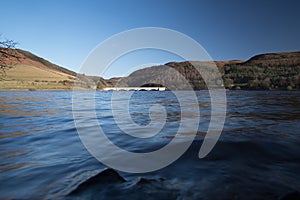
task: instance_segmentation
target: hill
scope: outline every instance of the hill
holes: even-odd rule
[[[224,79],[226,87],[230,89],[260,89],[264,90],[275,89],[300,89],[300,51],[296,52],[272,53],[267,54],[263,54],[257,55],[242,63],[230,64],[224,65],[223,79]]]
[[[164,85],[172,89],[188,89],[188,85],[184,81],[182,77],[170,69],[171,68],[177,71],[186,79],[193,89],[207,89],[207,88],[202,76],[207,77],[212,85],[218,85],[220,82],[213,72],[212,66],[216,65],[221,73],[225,88],[230,89],[264,90],[279,89],[300,89],[300,52],[290,52],[286,53],[277,53],[263,54],[255,56],[246,61],[237,60],[227,61],[205,62],[172,62],[162,65],[138,70],[134,72],[120,81],[119,84],[123,86],[139,86],[150,83],[152,84]],[[197,72],[201,71],[202,77],[199,72]]]
[[[70,70],[54,64],[40,57],[35,55],[30,52],[18,49],[9,49],[13,53],[11,57],[7,58],[1,58],[5,62],[12,65],[12,67],[5,71],[5,75],[0,82],[0,89],[5,90],[9,89],[26,90],[43,90],[43,89],[47,90],[51,89],[60,90],[66,90],[73,89],[75,81],[79,87],[76,89],[89,89],[94,88],[97,84],[97,87],[102,88],[107,86],[111,86],[111,84],[107,83],[103,78],[94,76],[86,76],[82,74],[78,74]],[[8,49],[1,48],[0,51],[5,51]]]
[[[127,77],[120,78],[120,77],[107,80],[96,76],[86,76],[54,64],[46,60],[27,51],[16,49],[12,49],[15,56],[8,58],[4,58],[0,56],[1,61],[6,60],[7,64],[13,63],[13,67],[6,71],[6,75],[0,81],[0,90],[16,89],[18,90],[27,89],[33,90],[46,89],[55,89],[66,90],[73,89],[74,83],[76,83],[77,89],[101,89],[105,87],[112,87],[116,85],[125,86],[166,86],[170,89],[174,90],[191,89],[191,87],[196,90],[207,89],[203,77],[207,78],[211,85],[219,85],[223,83],[226,89],[264,90],[281,89],[300,89],[300,51],[296,52],[272,53],[256,55],[246,61],[238,60],[207,62],[194,61],[188,62],[170,62],[163,65],[155,66],[138,70],[134,72]],[[216,77],[212,66],[217,66],[222,76],[222,81]],[[0,52],[6,50],[0,47]]]

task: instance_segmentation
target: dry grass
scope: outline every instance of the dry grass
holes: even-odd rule
[[[64,84],[61,82],[65,81],[74,82],[75,77],[69,75],[61,72],[45,68],[42,68],[30,65],[25,65],[21,64],[15,66],[7,71],[6,74],[5,80],[0,81],[0,89],[4,90],[13,89],[21,90],[24,89],[72,89],[72,85],[68,84]]]
[[[75,78],[61,72],[56,71],[48,69],[43,69],[38,67],[27,65],[17,65],[13,67],[14,68],[8,70],[6,75],[5,80],[26,80],[30,81],[39,80],[53,81],[68,80],[71,78]]]

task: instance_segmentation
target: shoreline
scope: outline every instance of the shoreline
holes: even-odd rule
[[[54,91],[52,92],[59,91],[102,91],[107,92],[107,90],[99,89],[0,89],[0,92],[31,92],[48,91]],[[300,89],[294,89],[290,90],[286,89],[274,89],[270,90],[258,89],[255,90],[251,89],[238,89],[240,90],[232,89],[224,89],[227,91],[300,91]],[[206,90],[192,90],[195,91],[208,91]],[[177,91],[188,91],[186,90],[174,90]],[[171,90],[164,90],[167,91],[173,91]]]

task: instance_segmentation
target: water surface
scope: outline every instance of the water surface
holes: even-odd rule
[[[77,186],[106,168],[89,154],[81,142],[76,130],[72,113],[72,92],[68,91],[46,92],[0,92],[0,199],[52,199],[56,198],[69,199],[123,199],[127,198],[136,199],[144,198],[155,199],[278,199],[291,192],[300,191],[300,106],[300,91],[227,91],[227,99],[228,103],[227,116],[223,132],[219,141],[211,153],[203,159],[198,159],[198,153],[210,120],[210,102],[206,91],[197,92],[201,114],[201,119],[196,139],[186,153],[170,166],[154,172],[143,174],[133,174],[118,172],[126,179],[126,183],[106,184],[97,184],[73,195],[69,195]],[[178,129],[178,125],[180,121],[180,107],[176,98],[170,91],[161,92],[151,91],[147,92],[141,91],[134,94],[131,101],[130,113],[134,122],[141,125],[147,125],[150,121],[148,109],[151,104],[158,103],[166,107],[167,113],[167,122],[161,133],[153,137],[145,139],[133,138],[123,133],[115,123],[110,107],[111,92],[99,92],[95,93],[96,103],[96,112],[99,122],[109,137],[115,144],[132,152],[145,152],[155,150],[169,143]],[[90,101],[88,98],[82,104],[82,111]],[[89,121],[89,117],[85,116],[84,120]],[[82,91],[83,96],[88,91]],[[94,131],[91,126],[88,131]]]

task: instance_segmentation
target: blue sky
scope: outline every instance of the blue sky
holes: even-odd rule
[[[300,51],[300,1],[294,0],[279,1],[273,0],[254,0],[250,1],[228,0],[187,1],[165,0],[118,0],[103,1],[81,0],[51,0],[47,1],[33,0],[9,0],[11,1],[0,1],[1,7],[0,32],[4,38],[8,38],[19,42],[18,48],[27,50],[57,64],[78,72],[81,65],[90,52],[101,42],[113,35],[129,29],[143,27],[160,27],[172,29],[188,35],[202,45],[214,60],[247,59],[256,54],[269,52]],[[181,60],[175,56],[167,53],[145,51],[144,54],[130,55],[126,58],[122,58],[106,73],[104,77],[120,76],[126,74],[136,66],[147,63],[164,63],[174,60]]]

